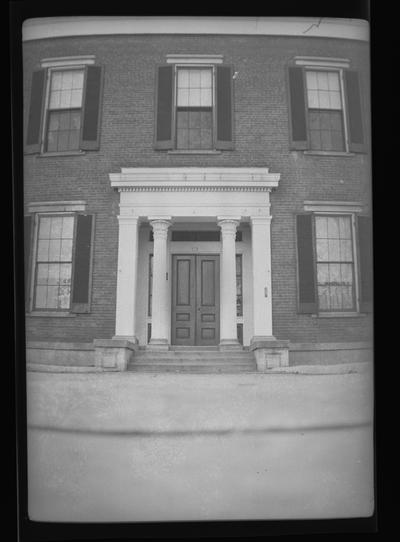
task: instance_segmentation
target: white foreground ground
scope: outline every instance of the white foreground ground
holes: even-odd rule
[[[138,521],[330,518],[365,517],[373,514],[373,459],[372,424],[373,392],[371,371],[364,369],[348,374],[262,374],[210,375],[111,373],[64,374],[27,372],[29,519],[41,521]]]

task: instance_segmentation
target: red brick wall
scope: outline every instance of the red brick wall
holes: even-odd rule
[[[104,66],[105,73],[100,150],[88,152],[82,156],[52,157],[26,156],[24,186],[26,203],[37,201],[85,199],[88,203],[88,211],[96,213],[96,234],[95,239],[91,313],[70,318],[27,317],[27,340],[90,341],[94,338],[109,338],[114,334],[117,255],[117,233],[118,195],[110,188],[109,173],[119,171],[121,167],[177,167],[182,166],[215,167],[266,167],[281,174],[280,186],[272,195],[272,242],[273,320],[275,337],[299,342],[328,342],[369,340],[371,335],[371,323],[368,317],[324,319],[296,314],[296,263],[294,225],[294,215],[303,208],[304,200],[344,200],[370,203],[370,162],[369,155],[339,156],[313,156],[289,150],[289,130],[286,82],[286,65],[296,55],[349,58],[353,69],[359,70],[364,106],[364,117],[369,131],[369,82],[368,45],[357,41],[301,37],[144,35],[140,36],[100,36],[49,39],[24,43],[24,77],[25,119],[28,106],[32,70],[39,68],[41,58],[95,54],[97,63]],[[235,150],[213,155],[175,155],[153,149],[155,66],[164,62],[166,53],[222,54],[226,63],[232,64],[238,73],[234,90]]]

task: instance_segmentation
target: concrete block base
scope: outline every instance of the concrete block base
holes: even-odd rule
[[[276,340],[274,337],[262,339],[258,337],[251,341],[250,350],[254,352],[258,372],[266,372],[270,369],[278,367],[284,367],[289,366],[289,341]]]
[[[161,339],[151,338],[149,343],[146,348],[146,349],[151,350],[164,351],[168,351],[170,347],[169,342],[165,339]]]
[[[93,342],[95,350],[95,366],[100,367],[106,370],[121,371],[125,371],[133,355],[134,351],[138,349],[138,345],[126,340],[113,339],[109,340],[94,340]]]
[[[221,340],[220,344],[219,345],[219,350],[221,351],[238,350],[242,350],[242,347],[238,340]]]

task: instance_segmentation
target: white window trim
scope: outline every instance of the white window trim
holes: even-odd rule
[[[299,66],[311,67],[332,68],[350,68],[350,60],[345,58],[333,58],[306,56],[295,56],[294,59],[295,64]]]
[[[41,216],[52,215],[56,214],[61,216],[82,211],[86,211],[87,205],[86,201],[80,200],[78,201],[62,201],[36,202],[28,204],[28,212],[33,214],[33,239],[32,252],[30,256],[31,271],[30,275],[28,308],[27,313],[28,316],[39,316],[62,317],[69,316],[74,317],[77,315],[70,313],[71,309],[49,311],[43,310],[38,310],[34,309],[34,296],[35,278],[38,236],[39,220]]]
[[[166,54],[166,62],[170,64],[177,64],[188,65],[193,64],[197,65],[202,64],[208,65],[221,64],[223,63],[223,55],[215,54],[216,55],[198,54]]]
[[[46,58],[41,60],[41,67],[44,68],[62,67],[64,68],[73,66],[74,67],[78,65],[80,66],[91,65],[95,63],[95,55],[87,55],[83,56],[74,56],[62,57]]]

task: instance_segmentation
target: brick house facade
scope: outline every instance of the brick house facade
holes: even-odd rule
[[[185,32],[156,21],[91,21],[84,32],[66,20],[25,22],[24,35],[24,187],[26,230],[26,325],[28,362],[112,366],[108,355],[117,352],[115,367],[124,368],[139,348],[162,349],[176,345],[244,348],[267,354],[267,364],[327,363],[360,360],[370,355],[372,333],[371,190],[368,26],[361,21],[322,25],[313,33],[302,33],[310,21],[262,21],[256,32],[246,19],[240,28],[224,17],[218,33],[189,18]]]

